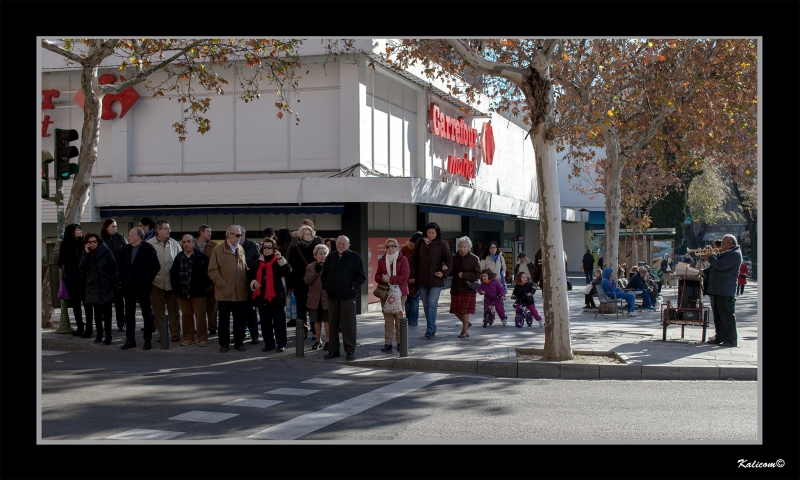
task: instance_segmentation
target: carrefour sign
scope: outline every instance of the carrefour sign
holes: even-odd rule
[[[430,130],[432,134],[455,142],[470,148],[476,148],[476,142],[478,134],[477,129],[471,127],[465,124],[463,117],[459,117],[454,119],[441,113],[437,104],[431,102],[429,112],[430,122]]]

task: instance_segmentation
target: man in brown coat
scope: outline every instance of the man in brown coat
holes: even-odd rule
[[[242,235],[242,228],[238,225],[230,225],[226,231],[226,240],[213,250],[211,254],[208,269],[208,274],[215,286],[215,297],[218,302],[219,310],[219,337],[220,350],[223,354],[228,351],[230,343],[230,317],[233,313],[233,323],[234,345],[235,349],[241,352],[246,351],[243,346],[245,321],[247,317],[247,298],[249,294],[248,283],[246,275],[247,269],[244,248],[238,243]]]
[[[410,270],[409,283],[415,284],[419,290],[427,325],[425,338],[429,339],[435,335],[436,329],[436,318],[439,298],[441,290],[445,286],[444,277],[452,270],[453,258],[449,245],[442,239],[440,227],[434,221],[424,226],[424,236],[417,241],[409,258]]]
[[[215,296],[215,288],[213,283],[206,288],[206,311],[208,322],[208,335],[216,334],[217,330],[217,311],[218,305]],[[211,228],[208,224],[199,225],[198,236],[196,243],[197,248],[203,253],[210,258],[212,252],[217,245],[217,242],[211,240],[212,232]]]

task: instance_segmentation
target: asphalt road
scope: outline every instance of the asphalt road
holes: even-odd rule
[[[227,442],[250,443],[265,440],[289,441],[400,442],[619,443],[758,442],[758,382],[725,381],[671,381],[539,380],[367,368],[311,362],[293,362],[274,357],[241,358],[182,355],[170,357],[171,366],[164,368],[163,359],[143,352],[42,351],[41,404],[41,438],[43,442],[183,442],[223,440]]]

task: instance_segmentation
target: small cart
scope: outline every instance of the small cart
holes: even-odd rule
[[[663,327],[663,341],[667,340],[667,329],[668,325],[681,325],[681,338],[684,338],[684,329],[686,325],[702,327],[702,336],[701,343],[706,341],[707,329],[709,325],[709,314],[708,307],[703,306],[702,279],[680,278],[678,282],[678,305],[674,306],[669,302],[661,304],[661,324]]]

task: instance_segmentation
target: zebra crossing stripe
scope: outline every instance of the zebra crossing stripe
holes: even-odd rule
[[[248,436],[247,438],[275,440],[294,440],[345,418],[362,412],[387,401],[409,393],[445,378],[449,374],[429,373],[418,373],[394,383],[330,406],[316,412],[308,413]]]

